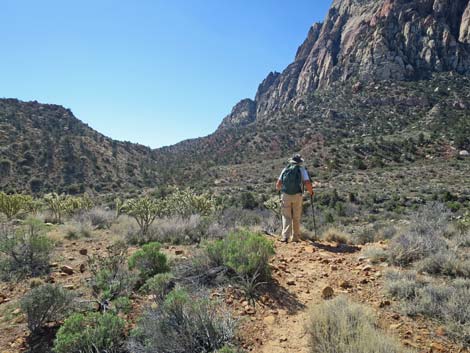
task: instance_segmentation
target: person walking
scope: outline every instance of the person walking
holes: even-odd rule
[[[289,241],[296,242],[300,241],[301,236],[300,229],[300,222],[302,213],[303,197],[304,187],[312,198],[314,193],[312,184],[307,170],[303,165],[304,161],[300,154],[296,154],[288,161],[288,164],[282,171],[276,183],[276,189],[281,192],[282,233],[281,236],[281,241],[286,243]]]

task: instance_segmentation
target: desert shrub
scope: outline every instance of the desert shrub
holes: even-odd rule
[[[412,300],[416,298],[419,290],[425,286],[425,282],[417,278],[417,274],[414,272],[410,272],[390,271],[386,273],[385,291],[391,296],[395,298],[401,299]]]
[[[365,244],[374,242],[376,235],[376,233],[374,229],[367,227],[362,229],[356,233],[352,236],[352,240],[354,244]]]
[[[112,308],[116,314],[121,313],[128,314],[131,312],[132,308],[132,301],[127,297],[119,297],[115,299],[114,299],[112,303]]]
[[[251,277],[256,277],[260,280],[264,280],[270,277],[269,259],[274,255],[274,249],[272,243],[260,234],[252,232],[248,230],[231,231],[224,239],[207,244],[206,249],[209,256],[215,264],[224,265],[233,271],[242,278]]]
[[[45,225],[41,221],[34,219],[29,219],[21,226],[16,228],[7,224],[0,225],[0,269],[4,278],[10,279],[14,277],[21,278],[25,276],[38,276],[49,272],[49,261],[53,246],[52,242],[45,234]]]
[[[350,244],[351,242],[351,238],[349,234],[345,233],[338,229],[334,228],[329,228],[323,233],[322,237],[325,241],[334,243],[343,244]]]
[[[214,230],[210,229],[212,223],[212,219],[195,214],[185,218],[178,216],[170,216],[159,219],[157,219],[150,229],[147,238],[156,241],[175,244],[185,244],[198,243],[203,239],[211,236],[210,232],[214,233]]]
[[[133,274],[128,270],[127,259],[127,248],[125,244],[119,242],[107,248],[107,253],[102,255],[95,255],[89,258],[88,264],[91,272],[91,277],[88,283],[92,290],[93,297],[97,298],[102,308],[107,307],[107,302],[122,296],[128,296],[131,292],[136,282]]]
[[[74,294],[57,285],[48,284],[44,284],[30,290],[21,300],[21,309],[26,315],[28,328],[33,333],[37,333],[47,322],[56,322],[61,320],[67,316],[73,308],[74,302]]]
[[[386,278],[385,287],[388,294],[400,301],[400,309],[406,314],[410,316],[422,315],[437,320],[446,326],[446,331],[449,336],[466,347],[470,347],[470,281],[466,279],[457,279],[448,283],[436,283],[419,279],[415,273],[405,273],[394,271],[386,274]]]
[[[113,212],[99,207],[95,207],[90,210],[85,212],[82,217],[90,222],[91,226],[95,229],[109,229],[111,226],[115,218],[115,216]]]
[[[150,226],[154,221],[157,217],[161,217],[165,211],[165,206],[161,200],[152,199],[148,197],[143,197],[129,200],[125,203],[123,207],[123,211],[131,217],[135,219],[140,228],[141,237],[145,237],[147,234]]]
[[[235,277],[242,286],[246,293],[250,298],[254,298],[257,287],[266,281],[270,279],[270,273],[269,260],[274,254],[273,244],[260,234],[246,230],[240,230],[229,233],[224,239],[207,244],[206,251],[209,258],[214,267],[223,266],[231,273],[235,274]]]
[[[398,234],[391,240],[389,248],[389,260],[396,265],[405,266],[411,263],[424,258],[434,253],[441,251],[446,250],[447,244],[444,238],[440,234],[435,231],[422,232],[414,230],[409,230],[403,233]]]
[[[262,219],[263,215],[255,211],[237,208],[228,208],[223,211],[217,218],[218,222],[222,228],[230,230],[241,227],[248,227],[262,224]]]
[[[382,248],[378,247],[371,247],[366,249],[363,256],[367,257],[370,261],[371,263],[375,264],[383,262],[385,262],[387,259],[388,254],[387,251]]]
[[[145,283],[141,288],[142,292],[153,295],[156,301],[159,302],[163,301],[166,296],[173,288],[175,284],[173,275],[169,273],[160,273],[148,279]]]
[[[112,224],[110,228],[111,232],[118,235],[127,242],[131,244],[137,244],[143,242],[145,239],[142,238],[140,228],[137,223],[134,219],[124,214]]]
[[[311,343],[310,353],[347,353],[351,352],[372,353],[402,353],[407,351],[396,341],[387,336],[377,328],[377,321],[371,310],[364,306],[350,302],[345,297],[340,297],[331,301],[325,302],[317,306],[312,310],[310,323],[308,325],[307,330]]]
[[[166,255],[160,252],[161,246],[158,242],[154,242],[143,245],[141,249],[135,252],[128,260],[130,270],[137,269],[139,272],[141,280],[145,281],[151,277],[157,274],[169,271]]]
[[[76,221],[74,221],[67,225],[64,230],[65,232],[65,238],[70,240],[82,238],[87,238],[91,237],[92,233],[91,223],[86,221],[82,219],[80,222]]]
[[[181,352],[204,353],[214,352],[233,340],[235,332],[235,322],[228,313],[220,309],[220,305],[213,303],[206,299],[192,298],[184,291],[180,289],[175,289],[169,294],[161,305],[149,308],[139,320],[136,328],[132,333],[129,343],[129,348],[132,352],[139,353],[168,352]]]
[[[470,260],[461,259],[455,252],[449,250],[447,251],[443,251],[433,254],[431,254],[427,257],[423,259],[416,264],[418,271],[423,272],[430,274],[437,275],[442,275],[454,277],[470,277]]]
[[[66,319],[57,334],[54,344],[53,351],[56,353],[96,353],[100,352],[113,353],[117,353],[122,352],[122,347],[124,339],[124,332],[125,324],[124,320],[114,314],[108,313],[101,314],[96,312],[84,314],[78,313],[72,315]]]
[[[29,196],[17,194],[13,194],[9,195],[3,192],[0,192],[0,213],[2,213],[6,216],[8,220],[10,220],[17,216],[22,212],[28,211],[29,204],[34,200]]]

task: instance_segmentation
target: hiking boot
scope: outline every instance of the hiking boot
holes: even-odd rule
[[[285,238],[281,238],[279,241],[283,243],[287,243],[289,241]]]

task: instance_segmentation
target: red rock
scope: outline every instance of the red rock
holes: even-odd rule
[[[69,266],[65,265],[61,267],[61,271],[66,274],[68,275],[72,275],[74,272],[73,268]]]

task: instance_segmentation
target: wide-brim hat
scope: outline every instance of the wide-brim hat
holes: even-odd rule
[[[304,162],[304,160],[301,156],[300,154],[295,154],[288,162],[292,164],[300,164]]]

